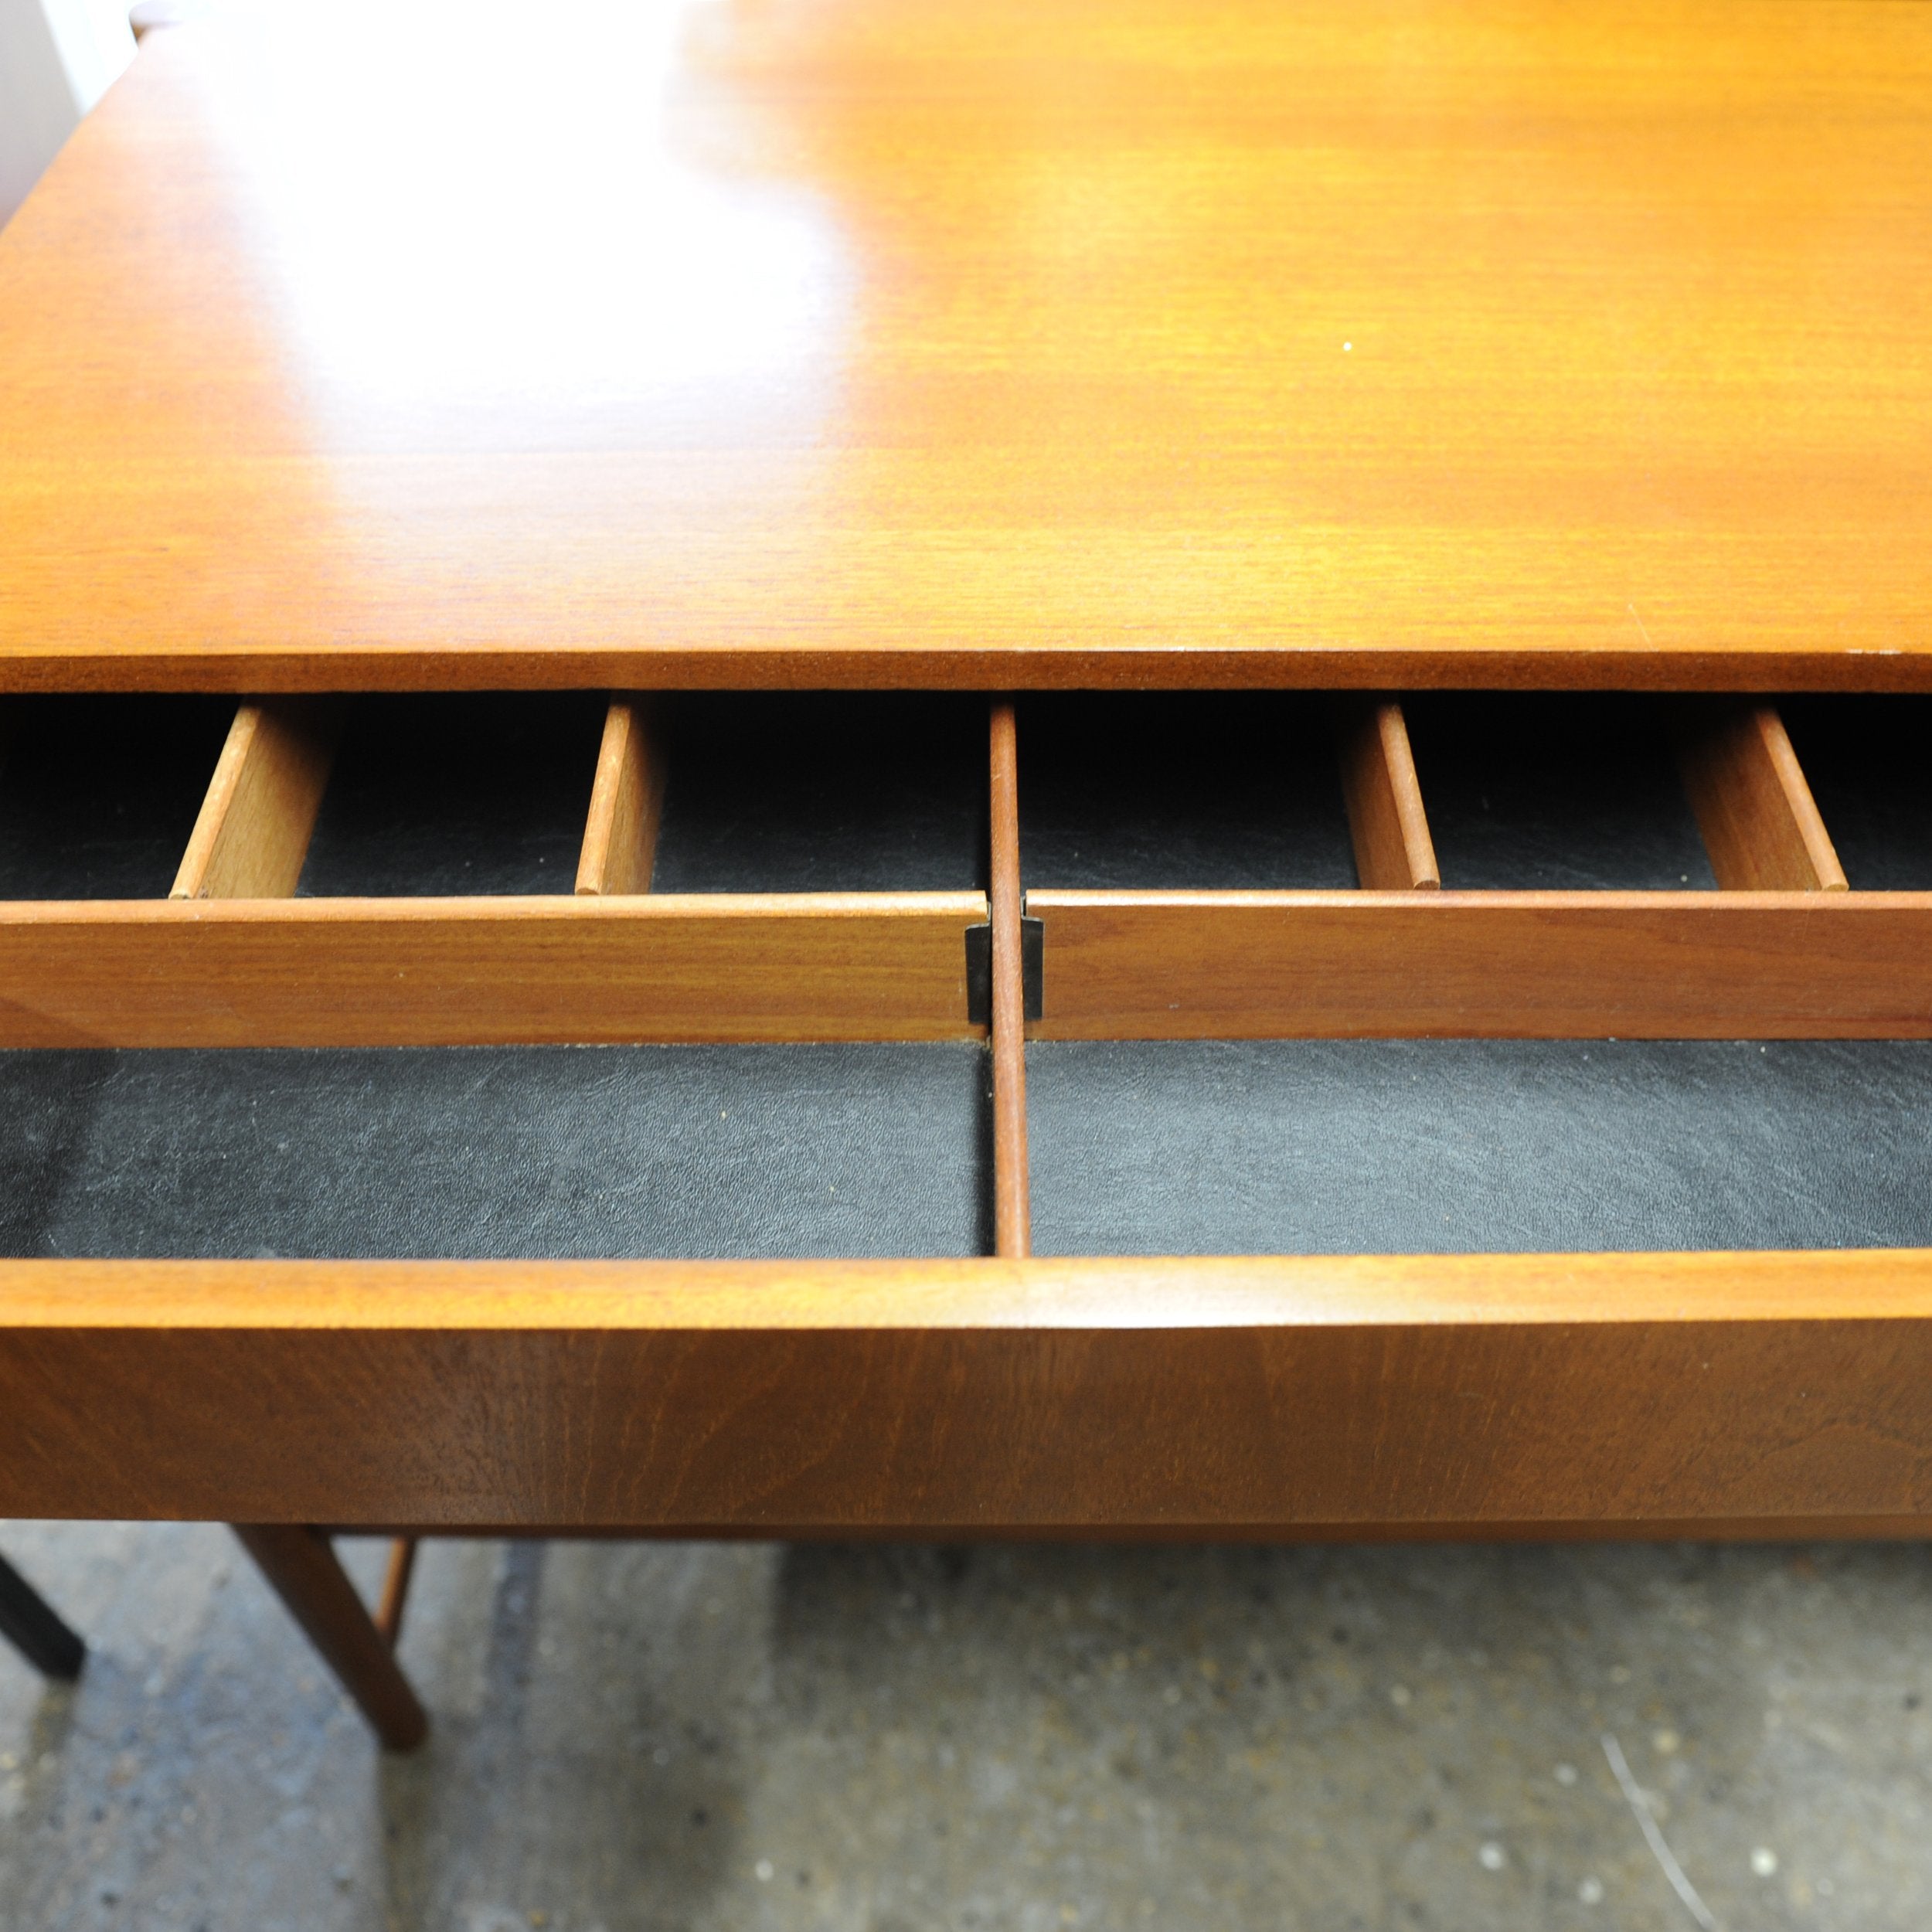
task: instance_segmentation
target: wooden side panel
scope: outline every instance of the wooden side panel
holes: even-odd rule
[[[666,777],[665,767],[648,700],[638,694],[614,696],[607,714],[575,886],[580,895],[621,895],[647,893],[651,883]]]
[[[1932,894],[1521,893],[1145,893],[1054,891],[1029,895],[1045,932],[1044,1017],[1033,1031],[1044,1038],[1436,1036],[1726,1038],[1730,1037],[1932,1037]]]
[[[1440,887],[1440,879],[1404,716],[1399,702],[1383,696],[1333,699],[1332,716],[1359,883],[1366,889],[1390,891]]]
[[[964,930],[986,918],[986,900],[974,893],[740,896],[68,903],[0,905],[0,1046],[437,1045],[642,1040],[932,1039],[968,1038]]]
[[[240,706],[215,770],[170,894],[173,899],[278,897],[291,895],[297,886],[339,739],[346,703],[334,698],[284,698],[250,700]]]
[[[590,1286],[591,1321],[517,1318],[512,1270],[440,1270],[436,1318],[413,1327],[391,1298],[398,1265],[369,1269],[359,1320],[341,1291],[330,1325],[274,1326],[274,1284],[253,1325],[76,1319],[0,1323],[0,1513],[300,1522],[787,1533],[1282,1532],[1395,1524],[1522,1532],[1538,1525],[1916,1520],[1932,1517],[1932,1303],[1924,1253],[1883,1256],[1536,1257],[1339,1262],[887,1264],[869,1270],[859,1298],[881,1325],[837,1325],[836,1272],[823,1269],[812,1321],[801,1321],[782,1267],[766,1266],[767,1325],[714,1325],[660,1266],[621,1313],[620,1287]],[[1190,1273],[1244,1269],[1252,1308],[1179,1314]],[[978,1267],[983,1311],[1005,1319],[946,1326],[953,1287]],[[1105,1306],[1077,1292],[1082,1269],[1102,1271]],[[1768,1311],[1750,1315],[1754,1274],[1772,1279]],[[33,1267],[0,1268],[0,1308]],[[1298,1281],[1321,1308],[1294,1318]]]
[[[1755,891],[1845,890],[1848,882],[1780,716],[1770,704],[1686,702],[1675,707],[1672,723],[1685,784],[1720,889]]]

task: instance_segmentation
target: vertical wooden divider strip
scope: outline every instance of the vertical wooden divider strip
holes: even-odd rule
[[[1682,700],[1673,709],[1672,723],[1683,781],[1720,889],[1730,890],[1845,890],[1849,883],[1776,707],[1767,703]]]
[[[990,801],[991,1039],[993,1063],[995,1253],[1002,1257],[1024,1257],[1032,1252],[1025,1083],[1025,1015],[1015,713],[1012,699],[1000,699],[992,707],[990,741]]]
[[[346,702],[333,697],[285,697],[250,700],[240,706],[209,784],[169,896],[175,899],[284,897],[295,892],[338,741]]]
[[[607,713],[575,886],[578,895],[635,895],[648,891],[652,875],[666,774],[650,701],[639,694],[614,694]]]
[[[1440,876],[1401,706],[1392,698],[1345,696],[1332,700],[1332,719],[1360,883],[1367,890],[1401,890],[1439,888]]]

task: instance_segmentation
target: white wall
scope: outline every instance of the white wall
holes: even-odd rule
[[[125,67],[133,53],[133,42],[121,0],[0,0],[0,223],[9,218],[78,121]]]

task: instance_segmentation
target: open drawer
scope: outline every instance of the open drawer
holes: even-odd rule
[[[250,702],[221,723],[189,699],[19,701],[0,811],[11,874],[40,895],[0,905],[0,1114],[9,1181],[0,1284],[0,1507],[10,1514],[234,1519],[353,1686],[359,1668],[270,1526],[655,1534],[1339,1536],[1921,1533],[1932,1446],[1932,805],[1906,757],[1918,702],[1320,696],[996,702],[968,699],[488,697]]]

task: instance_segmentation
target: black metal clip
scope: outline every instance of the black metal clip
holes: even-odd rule
[[[992,929],[989,923],[965,928],[966,974],[969,1023],[990,1026],[992,1008]],[[1043,1013],[1043,926],[1038,918],[1022,917],[1021,934],[1024,1017],[1028,1021],[1040,1020]]]

